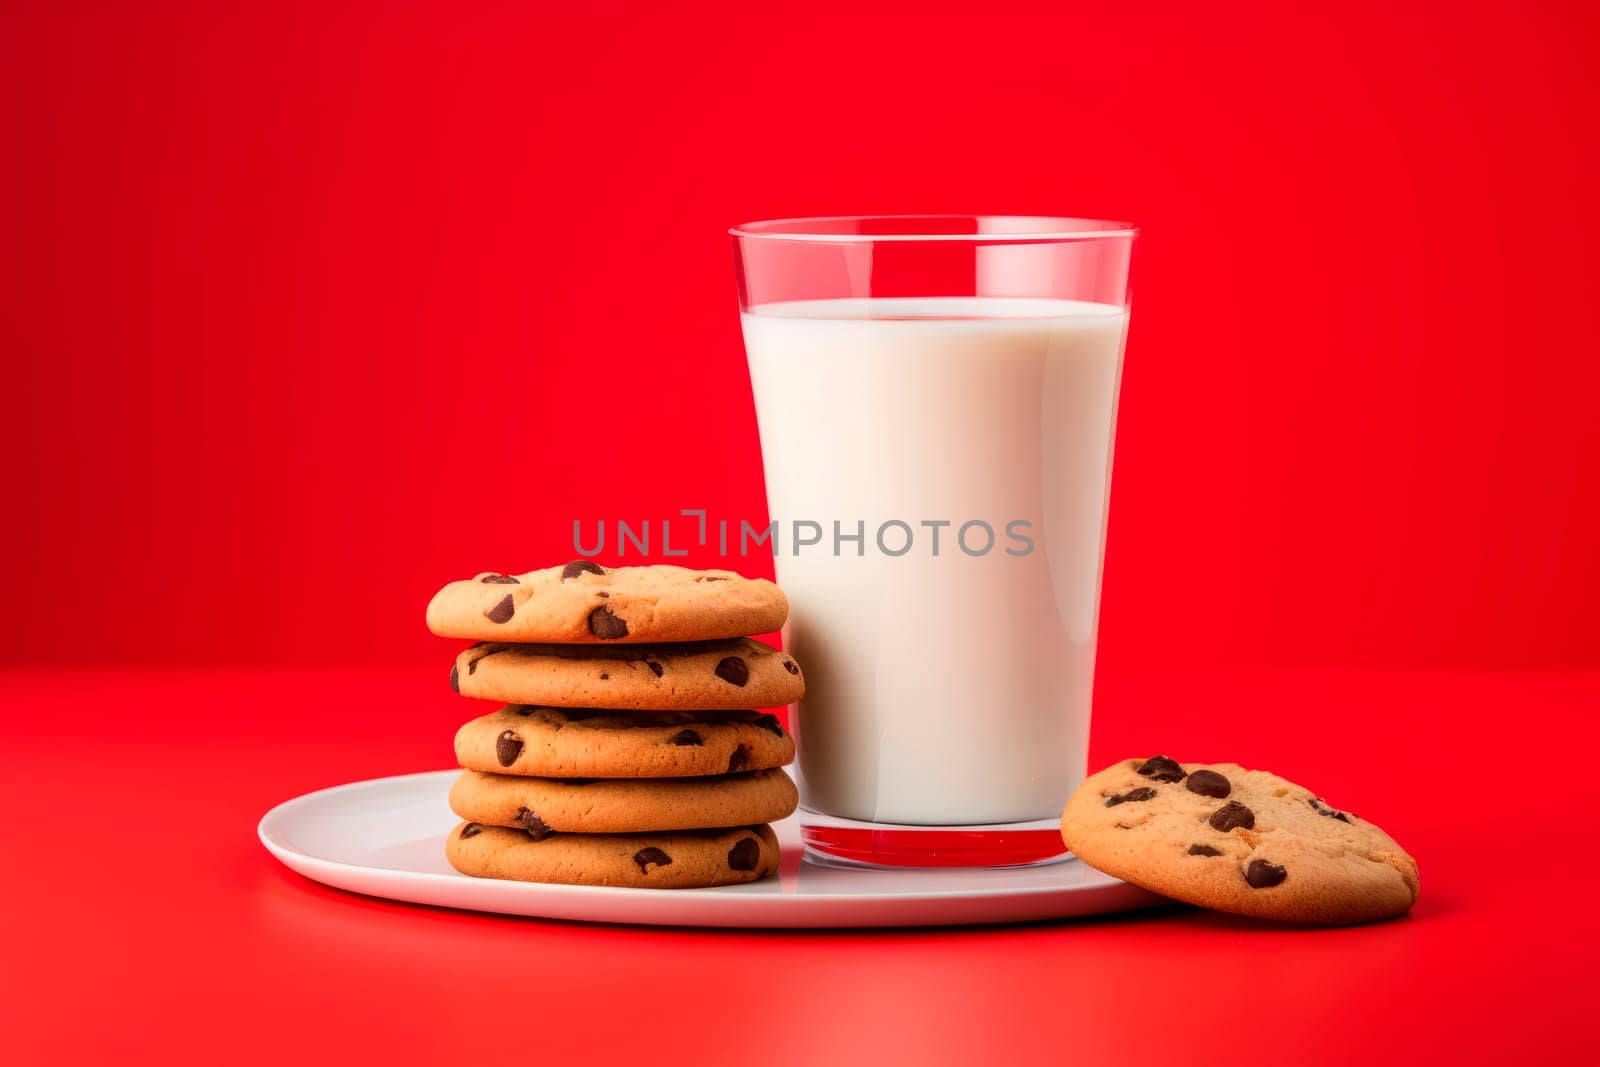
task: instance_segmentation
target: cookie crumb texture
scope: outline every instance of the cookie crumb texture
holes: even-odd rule
[[[667,565],[606,568],[585,559],[516,575],[487,572],[445,585],[427,607],[427,625],[434,634],[446,637],[523,643],[608,644],[671,642],[741,637],[779,630],[788,616],[787,598],[774,583],[725,570],[697,570]]]
[[[780,769],[708,777],[655,779],[556,779],[508,776],[465,770],[452,787],[448,802],[455,815],[469,822],[520,829],[537,838],[557,833],[625,833],[690,830],[769,823],[788,817],[797,808],[798,796],[792,780]]]
[[[1178,763],[1165,755],[1121,761],[1087,779],[1067,803],[1060,827],[1066,846],[1090,866],[1141,887],[1195,905],[1246,916],[1316,924],[1350,924],[1387,918],[1406,912],[1419,897],[1417,863],[1382,829],[1350,812],[1332,806],[1307,789],[1272,774],[1229,764]]]
[[[750,638],[659,645],[587,646],[491,642],[474,645],[460,652],[450,672],[450,685],[462,695],[529,705],[627,710],[736,710],[783,706],[798,700],[805,691],[804,675],[792,655]]]
[[[757,771],[788,765],[795,757],[795,744],[775,715],[751,710],[627,711],[511,705],[462,725],[453,742],[458,763],[465,768],[494,774],[556,778],[656,779],[720,775],[740,770]],[[743,822],[772,822],[768,819],[739,819]]]
[[[777,873],[779,850],[775,833],[766,825],[697,832],[624,834],[557,834],[539,839],[522,830],[464,822],[451,831],[446,844],[446,856],[452,867],[469,876],[544,883],[674,889],[698,888],[748,883]]]

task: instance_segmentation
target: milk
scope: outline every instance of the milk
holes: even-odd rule
[[[1043,299],[922,298],[811,301],[760,305],[741,317],[758,414],[771,516],[782,525],[814,521],[827,531],[821,544],[799,548],[781,542],[775,569],[793,608],[784,641],[805,668],[808,690],[795,715],[803,805],[844,818],[917,825],[994,824],[1056,817],[1085,770],[1102,554],[1118,386],[1127,315],[1119,306]],[[955,542],[958,526],[981,519],[996,532],[990,551],[969,555]],[[906,523],[916,536],[904,555],[886,554],[874,534],[890,519]],[[893,553],[907,540],[900,526],[888,526],[884,544]],[[834,521],[847,536],[864,529],[863,544],[844,540],[833,555]],[[967,541],[973,552],[984,546],[982,527],[972,526]],[[947,519],[934,555],[929,522]]]

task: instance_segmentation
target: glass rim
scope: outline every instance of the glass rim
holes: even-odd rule
[[[1136,238],[1140,228],[1133,223],[1080,217],[1037,215],[910,214],[891,215],[848,215],[797,217],[753,221],[730,227],[729,234],[736,238],[833,243],[873,243],[883,241],[914,242],[947,241],[982,243],[1045,243]],[[854,227],[877,221],[907,225],[921,222],[928,232],[868,233]],[[958,222],[976,226],[979,232],[938,232],[936,226],[941,221],[948,225]]]

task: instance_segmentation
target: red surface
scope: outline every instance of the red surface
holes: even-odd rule
[[[803,5],[8,4],[0,12],[0,329],[6,610],[0,622],[0,791],[9,812],[0,892],[0,1058],[56,1062],[120,1053],[256,1061],[457,1059],[958,1062],[1107,1061],[1218,1054],[1264,1062],[1595,1059],[1590,775],[1600,683],[1600,465],[1595,4],[1396,5],[1362,0],[1307,14],[1272,4],[1012,4],[944,14],[925,3]],[[279,799],[340,781],[440,766],[464,706],[442,684],[449,650],[423,633],[422,604],[446,578],[567,559],[573,518],[663,519],[685,506],[761,522],[763,490],[724,227],[751,217],[861,211],[1065,211],[1141,222],[1106,571],[1095,761],[1158,748],[1278,769],[1381,821],[1421,858],[1425,896],[1408,921],[1345,931],[1273,930],[1190,912],[1000,930],[779,936],[591,928],[460,915],[364,900],[316,887],[278,868],[254,842],[255,819]]]
[[[1586,1063],[1600,1056],[1600,1028],[1593,1011],[1596,850],[1560,814],[1590,807],[1600,674],[1448,674],[1351,672],[1157,673],[1102,679],[1095,763],[1162,748],[1185,758],[1224,754],[1281,770],[1385,825],[1419,858],[1424,893],[1413,915],[1397,922],[1339,930],[1280,929],[1189,910],[1003,929],[793,934],[610,928],[482,916],[382,902],[323,888],[277,866],[253,838],[256,818],[286,796],[351,779],[448,766],[450,733],[469,707],[432,670],[355,672],[0,674],[0,702],[27,710],[29,726],[0,745],[0,793],[11,827],[0,839],[6,905],[0,913],[0,1038],[14,1063],[55,1063],[142,1052],[156,1059],[243,1062],[446,1062],[818,1064],[1132,1063],[1205,1051],[1250,1062],[1316,1064],[1473,1062]]]

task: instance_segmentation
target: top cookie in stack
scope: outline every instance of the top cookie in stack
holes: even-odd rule
[[[697,641],[741,637],[778,630],[789,615],[787,599],[774,583],[723,570],[697,570],[667,565],[605,568],[584,559],[519,575],[483,573],[470,580],[450,582],[434,596],[427,609],[427,625],[436,635],[489,641],[593,645]]]
[[[798,798],[782,766],[792,760],[795,748],[776,718],[754,710],[791,703],[804,693],[804,678],[794,658],[748,636],[780,628],[788,614],[787,600],[775,584],[725,571],[696,571],[674,566],[604,568],[587,560],[519,575],[488,573],[444,586],[427,608],[428,625],[435,634],[479,641],[459,654],[450,674],[452,688],[466,696],[507,701],[508,707],[464,725],[456,738],[457,761],[467,769],[451,793],[451,806],[464,821],[447,839],[447,858],[462,873],[534,881],[677,888],[745,882],[776,871],[777,840],[765,823],[791,814]]]

